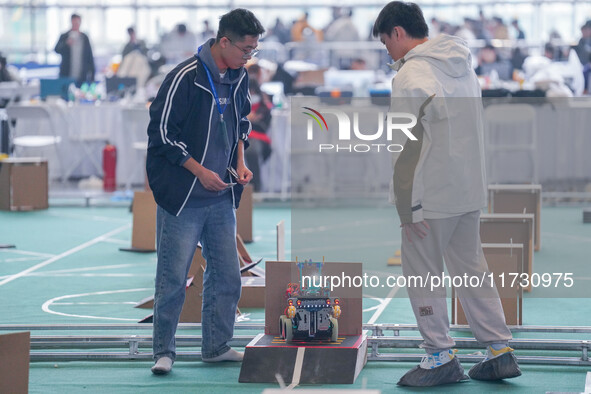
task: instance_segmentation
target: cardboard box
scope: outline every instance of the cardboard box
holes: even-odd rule
[[[48,209],[48,161],[40,158],[11,158],[0,161],[0,209],[12,211],[26,211],[44,209]]]
[[[22,332],[18,333],[4,334],[0,335],[0,393],[24,394],[28,393],[30,349],[30,332]]]
[[[133,219],[132,240],[131,245],[133,249],[148,251],[156,251],[156,213],[157,207],[152,192],[146,191],[137,191],[134,193],[133,208]]]
[[[541,185],[523,184],[496,184],[488,186],[489,196],[489,205],[488,209],[489,213],[521,213],[534,214],[534,247],[535,251],[540,250],[541,244]]]
[[[185,298],[179,321],[182,323],[197,323],[201,322],[202,306],[203,280],[203,271],[200,269],[194,277],[187,279],[187,284]]]
[[[302,71],[298,73],[298,77],[294,83],[294,87],[320,86],[324,85],[325,79],[324,80],[325,69],[319,69],[321,70],[316,70]]]
[[[238,308],[264,308],[265,292],[265,277],[249,276],[241,276],[242,288],[241,297],[238,304]]]
[[[253,185],[246,185],[241,197],[239,207],[236,212],[237,232],[245,243],[249,243],[253,241]]]
[[[527,273],[530,279],[533,272],[534,248],[534,214],[504,214],[496,213],[494,214],[482,214],[480,220],[480,235],[482,244],[489,243],[518,244],[523,244],[524,265],[523,272]],[[531,291],[531,284],[523,290]]]
[[[524,264],[524,252],[522,244],[482,244],[483,252],[489,267],[489,271],[494,274],[495,284],[497,288],[505,316],[506,323],[509,325],[522,325],[522,298],[523,290],[519,285],[519,280],[515,280],[515,275],[523,272]],[[464,325],[468,324],[464,311],[455,291],[452,296],[452,323]]]

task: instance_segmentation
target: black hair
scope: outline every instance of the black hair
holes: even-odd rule
[[[428,36],[428,28],[422,12],[420,8],[417,4],[409,2],[392,1],[383,8],[377,18],[374,24],[372,33],[375,38],[382,34],[386,34],[390,36],[394,27],[398,26],[402,27],[411,38],[420,39],[424,38]]]
[[[79,14],[75,13],[71,14],[71,20],[75,18],[81,19],[81,16]]]
[[[185,24],[181,23],[177,25],[177,32],[181,34],[185,34],[187,32],[187,28]]]
[[[128,26],[127,33],[130,35],[135,32],[135,30],[133,26],[129,27]]]
[[[249,35],[258,37],[265,32],[265,30],[260,22],[251,11],[241,8],[237,8],[223,15],[220,19],[216,42],[219,42],[223,37],[227,37],[233,40],[241,41],[245,36]]]

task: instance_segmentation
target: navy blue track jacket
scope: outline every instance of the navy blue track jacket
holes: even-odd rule
[[[203,166],[207,159],[211,165],[213,149],[218,140],[219,115],[203,63],[206,62],[214,82],[220,82],[220,74],[211,59],[210,47],[214,42],[211,40],[202,45],[202,52],[179,64],[167,75],[150,107],[150,122],[148,128],[149,141],[146,167],[149,183],[157,203],[169,213],[178,216],[186,205],[189,197],[194,198],[196,188],[204,188],[193,174],[182,166],[191,156]],[[245,149],[248,147],[248,136],[251,130],[251,125],[246,116],[250,113],[251,107],[248,89],[248,76],[244,67],[236,70],[228,69],[224,80],[232,82],[232,99],[224,112],[224,117],[233,116],[232,124],[234,128],[228,129],[228,133],[235,133],[228,163],[217,163],[216,167],[225,169],[230,164],[236,169],[238,139],[243,140]],[[243,189],[243,185],[237,184],[231,190],[235,208],[237,208]],[[217,172],[221,178],[225,180],[225,174]],[[204,194],[203,198],[210,197]]]

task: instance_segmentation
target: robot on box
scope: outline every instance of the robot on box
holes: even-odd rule
[[[279,321],[281,337],[288,343],[296,339],[304,341],[321,340],[329,340],[336,343],[338,336],[338,319],[341,314],[340,299],[335,297],[330,297],[330,291],[328,287],[314,286],[315,280],[307,286],[300,286],[303,282],[303,267],[316,267],[317,274],[320,278],[323,263],[308,261],[300,262],[295,261],[299,269],[300,283],[289,283],[286,292],[287,305],[284,312]]]

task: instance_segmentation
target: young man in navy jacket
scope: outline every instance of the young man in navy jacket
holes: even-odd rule
[[[235,9],[221,17],[217,37],[209,40],[199,47],[195,55],[181,63],[168,74],[150,108],[149,139],[147,162],[148,179],[157,204],[157,240],[158,260],[155,290],[153,346],[155,365],[151,368],[154,374],[166,374],[170,371],[175,358],[175,334],[185,297],[186,278],[197,244],[201,241],[203,255],[207,262],[204,280],[202,318],[202,358],[204,362],[241,361],[243,354],[230,348],[226,343],[232,338],[236,308],[241,292],[241,283],[235,236],[236,229],[235,214],[243,188],[252,179],[252,172],[245,166],[244,153],[252,126],[246,118],[251,109],[248,91],[248,76],[244,66],[251,57],[256,55],[259,37],[265,30],[252,12],[244,9]]]

